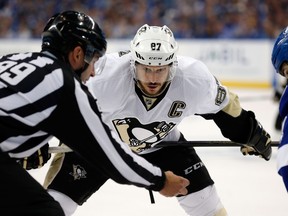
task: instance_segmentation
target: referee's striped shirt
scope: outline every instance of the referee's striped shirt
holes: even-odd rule
[[[10,156],[18,158],[22,157],[29,156],[46,143],[54,136],[71,148],[80,154],[97,169],[103,172],[119,183],[127,184],[131,184],[156,190],[160,190],[164,184],[165,178],[162,170],[154,166],[132,152],[129,147],[121,142],[116,134],[114,135],[102,121],[94,99],[88,92],[86,86],[82,85],[71,70],[61,62],[47,54],[41,53],[19,53],[1,57],[0,62],[0,151],[9,153]]]

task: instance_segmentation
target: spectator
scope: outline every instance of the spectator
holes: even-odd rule
[[[19,38],[28,37],[35,38],[39,37],[43,23],[52,15],[60,11],[67,10],[78,10],[86,13],[98,21],[102,25],[107,38],[132,38],[138,27],[144,23],[152,25],[170,25],[176,38],[271,38],[275,38],[281,29],[288,24],[288,0],[275,1],[273,0],[256,0],[246,1],[236,0],[232,1],[228,0],[197,0],[193,1],[185,0],[149,0],[145,1],[137,0],[98,0],[97,2],[90,0],[85,0],[81,1],[71,0],[48,1],[40,0],[35,4],[33,0],[15,0],[11,1],[3,0],[0,5],[0,14],[2,21],[0,28],[0,38],[14,37]],[[2,16],[8,12],[10,16]]]

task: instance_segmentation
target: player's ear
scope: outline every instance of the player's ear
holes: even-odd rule
[[[68,55],[69,61],[73,69],[76,69],[83,66],[84,62],[84,53],[82,48],[80,47],[82,46],[76,46]]]
[[[76,46],[73,51],[73,56],[75,60],[75,61],[79,62],[77,61],[84,61],[84,52],[81,46]]]

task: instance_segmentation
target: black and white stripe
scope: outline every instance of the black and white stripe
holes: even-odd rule
[[[164,179],[162,171],[131,152],[126,144],[122,144],[117,135],[112,137],[111,132],[108,128],[102,121],[94,99],[88,92],[86,87],[81,84],[74,76],[72,71],[60,62],[40,53],[27,53],[25,54],[18,54],[2,57],[0,65],[0,150],[4,152],[9,152],[10,156],[17,157],[22,157],[30,155],[52,138],[51,135],[55,136],[90,162],[95,168],[100,170],[108,175],[117,182],[125,184],[133,184],[159,190],[164,183]]]

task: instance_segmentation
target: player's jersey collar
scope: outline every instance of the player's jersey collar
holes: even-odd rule
[[[170,84],[171,82],[168,83],[164,90],[161,94],[154,97],[146,95],[137,85],[136,81],[135,83],[135,89],[136,93],[138,96],[140,100],[145,107],[147,111],[148,111],[154,108],[165,96],[170,86]]]

